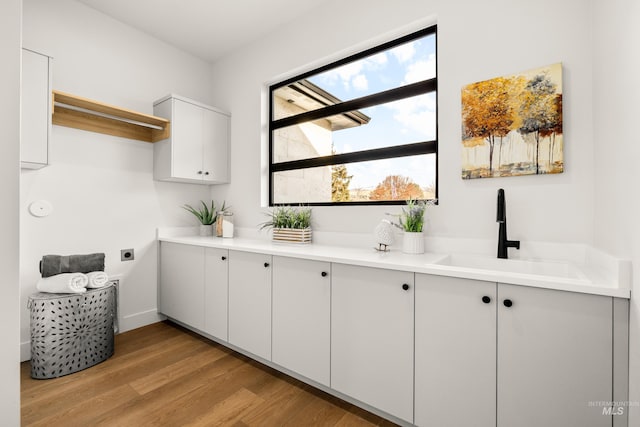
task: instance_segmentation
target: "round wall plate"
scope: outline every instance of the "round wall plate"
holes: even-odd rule
[[[53,207],[49,201],[43,200],[33,201],[29,206],[29,211],[33,216],[38,217],[46,217],[52,213]]]

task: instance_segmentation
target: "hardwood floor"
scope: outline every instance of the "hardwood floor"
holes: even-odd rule
[[[215,425],[236,426],[393,426],[394,424],[254,361],[171,323],[166,322],[155,324],[117,335],[114,355],[106,361],[83,371],[56,379],[40,380],[31,379],[29,361],[21,364],[21,413],[23,426],[211,426]]]

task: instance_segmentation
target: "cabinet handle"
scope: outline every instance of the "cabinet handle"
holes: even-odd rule
[[[482,302],[486,304],[490,303],[491,302],[491,298],[488,296],[483,296],[482,298]]]
[[[503,305],[508,308],[512,307],[513,305],[513,301],[509,299],[505,299],[503,302]]]
[[[403,284],[402,287],[402,289],[406,291],[407,290],[409,290],[410,286],[407,284]]]
[[[265,268],[268,268],[270,264],[267,262],[265,262],[264,265]]]
[[[205,175],[209,175],[209,172],[207,171],[206,170]]]
[[[226,256],[222,256],[221,259],[223,261],[224,261],[228,258]]]
[[[202,171],[198,171],[197,174],[201,175],[203,172]]]
[[[321,276],[324,277],[325,277],[329,274],[327,272],[323,271],[322,273],[321,271]]]

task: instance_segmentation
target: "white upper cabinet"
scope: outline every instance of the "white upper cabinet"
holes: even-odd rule
[[[21,168],[37,169],[49,164],[49,143],[51,127],[52,108],[51,97],[52,90],[51,83],[51,64],[53,58],[27,49],[22,49],[22,75],[21,98],[22,102],[21,113]]]
[[[154,102],[154,115],[165,118],[170,120],[170,138],[154,143],[154,176],[156,180],[206,184],[228,183],[228,155],[230,115],[220,110],[177,95],[171,95]]]

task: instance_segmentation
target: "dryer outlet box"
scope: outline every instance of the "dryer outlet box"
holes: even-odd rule
[[[122,249],[121,252],[121,261],[130,261],[134,260],[134,249],[132,248],[130,249]]]

